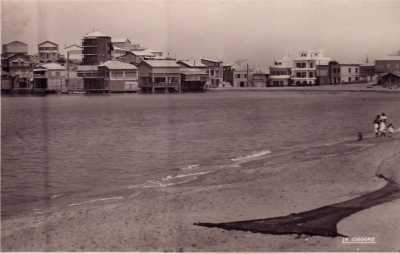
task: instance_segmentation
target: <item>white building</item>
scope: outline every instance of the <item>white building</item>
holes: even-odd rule
[[[65,67],[60,65],[56,63],[46,63],[38,66],[33,70],[34,86],[34,90],[41,90],[49,92],[61,92],[66,90],[66,82],[65,80],[66,76],[66,72]]]
[[[251,70],[249,69],[247,65],[241,64],[243,65],[237,65],[233,67],[233,87],[246,87],[251,86],[250,77],[251,73],[250,75]]]
[[[281,59],[273,62],[275,63],[268,69],[270,69],[269,82],[269,86],[286,86],[290,85],[291,71],[292,66],[293,68],[293,63],[292,59],[288,56],[286,56]]]
[[[72,44],[63,48],[64,55],[67,61],[67,59],[68,59],[73,62],[80,63],[82,62],[82,57],[83,59],[82,52],[82,47],[77,44]]]
[[[340,64],[340,69],[341,83],[356,83],[360,82],[360,64]]]
[[[317,85],[317,65],[328,65],[332,59],[328,57],[324,57],[320,50],[308,50],[306,51],[301,51],[298,56],[293,59],[292,78],[295,85]]]
[[[59,56],[59,51],[58,44],[50,41],[45,41],[38,44],[38,51],[39,61],[42,63],[48,63],[55,62],[58,60]]]

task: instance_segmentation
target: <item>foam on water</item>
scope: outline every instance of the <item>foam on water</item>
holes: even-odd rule
[[[125,198],[121,196],[115,196],[117,197],[112,197],[104,198],[94,199],[86,201],[79,203],[74,203],[68,205],[70,206],[78,206],[80,205],[92,203],[105,201],[114,200],[120,200]]]
[[[185,166],[180,169],[182,170],[190,170],[195,169],[200,167],[200,164],[192,164]]]
[[[211,173],[211,171],[200,171],[202,172],[197,172],[185,174],[178,174],[174,176],[169,175],[165,177],[161,178],[161,180],[147,180],[145,184],[143,186],[144,188],[161,187],[165,187],[182,184],[194,181],[201,175],[205,175]],[[175,181],[178,179],[185,179],[180,181]]]
[[[243,156],[241,156],[234,158],[231,159],[232,161],[237,162],[247,161],[270,154],[272,152],[269,150],[262,150],[264,151],[254,152],[253,153]]]

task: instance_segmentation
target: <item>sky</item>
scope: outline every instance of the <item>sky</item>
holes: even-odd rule
[[[163,51],[171,56],[183,59],[208,57],[223,60],[230,63],[240,59],[247,60],[250,65],[262,68],[285,55],[295,55],[299,50],[322,49],[324,54],[342,62],[356,62],[365,61],[367,55],[370,60],[397,52],[400,48],[400,0],[71,0],[1,0],[1,39],[3,44],[13,40],[20,40],[29,44],[29,54],[37,53],[37,43],[46,40],[54,41],[62,47],[74,43],[80,43],[83,36],[89,32],[97,30],[113,37],[127,38],[146,47]]]

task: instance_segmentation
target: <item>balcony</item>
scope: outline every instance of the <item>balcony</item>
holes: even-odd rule
[[[149,82],[151,83],[144,83],[140,86],[145,87],[149,87],[162,88],[173,87],[177,87],[179,86],[179,82],[173,82],[169,83],[165,82],[153,83]]]

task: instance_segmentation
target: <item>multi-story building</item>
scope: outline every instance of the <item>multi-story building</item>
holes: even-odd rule
[[[375,70],[377,74],[381,74],[396,71],[400,71],[400,56],[386,56],[388,57],[379,58],[375,60]]]
[[[336,61],[330,61],[329,64],[329,84],[333,85],[336,84],[340,84],[341,80],[340,69],[340,64]]]
[[[2,53],[3,57],[7,58],[13,55],[18,54],[28,54],[28,46],[26,43],[19,41],[13,41],[2,45]]]
[[[254,87],[267,87],[268,83],[268,74],[264,72],[260,71],[258,71],[252,74],[252,83]]]
[[[108,93],[109,91],[105,84],[104,80],[104,76],[100,75],[97,65],[78,65],[77,68],[76,72],[77,74],[77,78],[82,78],[83,80],[83,88],[86,93]]]
[[[296,58],[293,59],[292,78],[295,85],[308,85],[327,84],[328,82],[328,64],[331,59],[323,56],[322,52],[318,50],[310,50],[306,51],[301,51]],[[321,77],[318,80],[318,75]]]
[[[233,86],[233,65],[231,64],[226,64],[226,62],[223,66],[223,86],[228,85]]]
[[[127,51],[122,55],[118,57],[117,56],[117,60],[127,63],[134,64],[132,65],[138,66],[142,61],[147,60],[155,59],[157,57],[153,53],[148,50],[130,50],[132,51]]]
[[[127,38],[112,38],[111,40],[113,48],[115,48],[115,47],[127,50],[131,50],[133,45],[132,45],[131,41]]]
[[[38,44],[38,50],[39,62],[41,63],[45,63],[56,62],[59,58],[59,51],[58,44],[55,43],[50,41],[45,41]]]
[[[84,36],[82,43],[83,65],[98,65],[112,59],[111,58],[112,46],[111,37],[103,34],[99,32],[91,32]]]
[[[144,50],[144,49],[140,44],[131,42],[128,38],[112,38],[111,40],[113,47],[115,47],[127,50]]]
[[[66,58],[66,60],[68,60],[73,63],[78,64],[82,63],[82,57],[83,59],[82,51],[82,47],[76,44],[72,44],[65,47],[64,47],[63,51]]]
[[[250,81],[250,74],[252,70],[250,69],[249,68],[247,64],[245,65],[241,64],[243,65],[237,65],[233,67],[233,86],[236,87],[248,87],[252,85]]]
[[[181,70],[181,86],[182,92],[201,92],[205,90],[205,85],[207,81],[208,77],[208,73],[207,75],[205,68],[199,68],[181,67],[180,72]]]
[[[12,91],[12,79],[8,72],[4,71],[1,71],[1,92],[4,93],[11,93]]]
[[[269,79],[269,86],[286,86],[291,85],[291,70],[293,66],[293,61],[287,56],[286,56],[281,59],[273,62],[275,63],[269,68],[270,72]]]
[[[343,84],[350,83],[356,83],[360,82],[360,64],[344,63],[343,63],[339,65],[341,66],[340,67],[341,83],[345,83]]]
[[[65,78],[66,78],[66,71],[65,67],[59,64],[55,63],[46,63],[38,66],[33,70],[33,92],[59,93],[67,90]]]
[[[154,93],[158,91],[171,92],[181,92],[181,65],[176,62],[176,60],[169,60],[165,59],[163,60],[146,60],[142,61],[139,65],[139,86],[143,92],[150,92]]]
[[[223,61],[217,60],[205,59],[201,59],[201,63],[207,66],[208,79],[207,84],[210,87],[214,88],[222,86],[223,82]]]
[[[17,92],[26,92],[31,89],[32,69],[33,65],[31,57],[24,53],[17,53],[12,55],[2,60],[2,71],[8,72],[8,74],[11,80],[11,85],[13,90]]]
[[[99,75],[104,77],[104,84],[107,89],[111,92],[136,92],[139,90],[138,81],[138,72],[137,67],[131,64],[126,63],[119,61],[114,60],[110,60],[98,66]]]
[[[365,82],[373,82],[375,78],[375,65],[372,63],[367,63],[369,62],[360,64],[360,81]]]

